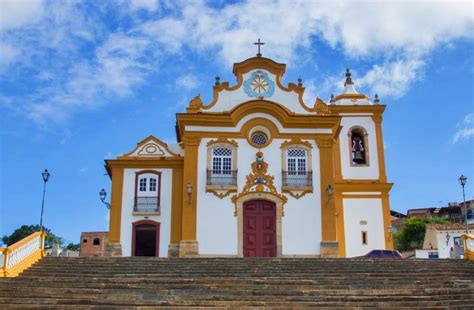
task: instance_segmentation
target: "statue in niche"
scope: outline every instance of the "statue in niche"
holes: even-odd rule
[[[352,132],[352,149],[353,159],[352,159],[355,164],[365,164],[366,162],[364,141],[362,135],[356,132]]]

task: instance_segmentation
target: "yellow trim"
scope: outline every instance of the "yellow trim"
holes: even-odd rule
[[[334,193],[334,199],[336,214],[336,224],[338,245],[339,257],[343,258],[346,257],[345,235],[344,218],[343,199],[341,193],[335,190]]]
[[[365,99],[369,100],[370,99],[367,95],[361,94],[340,94],[334,98],[334,101],[338,101],[342,99]]]
[[[342,194],[342,198],[344,199],[361,198],[365,198],[372,199],[376,198],[380,199],[382,197],[379,193],[379,195],[373,194],[375,195],[368,195],[370,194],[364,195],[356,195],[346,194]]]
[[[384,151],[383,141],[382,130],[382,116],[381,114],[377,114],[372,116],[372,118],[375,124],[376,133],[377,149],[378,156],[379,174],[379,178],[381,182],[387,182]]]
[[[198,154],[201,138],[196,135],[187,134],[183,138],[183,143],[185,150],[183,175],[182,194],[182,241],[191,242],[197,246],[196,234],[197,228],[196,224],[197,218],[197,194],[198,190],[197,183],[198,161]],[[191,197],[188,196],[187,189],[189,183],[192,187],[192,192]],[[186,252],[181,254],[186,255]]]
[[[367,130],[363,127],[359,125],[355,125],[355,126],[350,127],[347,133],[348,138],[348,142],[349,160],[350,167],[369,167],[370,165],[369,147]],[[352,151],[353,147],[352,142],[352,134],[354,130],[360,130],[363,137],[364,147],[365,161],[367,161],[363,164],[357,164],[353,162],[352,157]]]
[[[305,104],[303,98],[305,88],[293,83],[289,83],[287,87],[283,86],[281,82],[286,66],[285,64],[277,63],[270,59],[261,57],[253,57],[255,58],[250,58],[240,63],[235,63],[234,66],[233,71],[237,79],[237,84],[233,86],[229,86],[229,82],[223,82],[218,84],[213,87],[213,100],[208,105],[204,105],[199,95],[192,99],[189,104],[187,109],[187,113],[199,113],[204,110],[212,109],[218,103],[220,91],[235,91],[243,85],[243,75],[255,69],[263,69],[275,75],[275,81],[279,89],[285,92],[295,92],[298,96],[298,102],[305,111],[310,112],[317,112],[321,114],[329,114],[325,110],[321,111],[321,103],[325,103],[321,99],[317,98],[312,108]]]
[[[391,219],[389,203],[389,196],[388,192],[386,192],[382,194],[382,207],[383,217],[384,227],[385,243],[386,249],[388,249],[392,250],[393,248],[393,241],[392,234],[389,230],[389,226],[391,226]]]
[[[262,113],[270,115],[276,118],[284,128],[326,128],[331,129],[335,133],[340,124],[340,117],[336,115],[332,116],[306,115],[297,115],[289,111],[277,103],[264,100],[251,100],[239,105],[229,112],[221,113],[209,113],[211,112],[192,114],[177,114],[178,129],[181,136],[184,136],[186,126],[203,126],[230,127],[235,128],[239,121],[247,115],[255,113]],[[224,133],[223,137],[230,137],[229,133]],[[296,138],[300,137],[299,133],[292,136]],[[220,137],[214,131],[214,137]]]
[[[474,250],[472,250],[468,249],[467,244],[467,239],[474,240],[474,235],[463,234],[462,237],[461,235],[463,241],[464,247],[464,258],[467,260],[474,261]]]
[[[333,163],[334,153],[333,155],[334,147],[334,141],[332,137],[328,139],[317,139],[316,142],[319,148],[321,183],[321,215],[322,237],[322,242],[332,242],[337,241],[336,230],[336,213],[334,199],[333,197],[328,196],[327,189],[330,184],[334,188],[334,170]]]
[[[124,177],[124,167],[114,166],[112,169],[112,188],[110,210],[109,233],[109,243],[120,243],[121,222],[122,206],[123,185]]]
[[[183,205],[182,201],[183,195],[182,191],[183,187],[183,168],[174,168],[172,174],[172,193],[171,226],[171,235],[170,239],[172,244],[177,244],[181,241],[182,231],[182,209]]]
[[[44,255],[44,242],[46,234],[45,232],[36,232],[6,248],[0,248],[0,251],[3,252],[4,260],[3,265],[0,269],[0,277],[15,277],[41,259]],[[40,247],[28,256],[11,268],[8,268],[8,257],[10,253],[39,237],[41,238]]]
[[[137,142],[137,146],[130,152],[117,157],[118,159],[122,159],[130,157],[134,157],[136,156],[131,156],[132,154],[142,147],[151,142],[153,142],[164,148],[166,152],[167,152],[173,156],[180,157],[180,155],[175,153],[171,151],[166,143],[155,137],[151,135],[138,143]],[[163,157],[167,157],[165,156],[163,155]]]

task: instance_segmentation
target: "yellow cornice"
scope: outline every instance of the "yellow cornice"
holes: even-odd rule
[[[168,145],[164,142],[157,138],[152,135],[151,135],[136,144],[138,145],[131,151],[130,152],[117,157],[119,159],[131,158],[135,158],[135,156],[132,157],[131,154],[132,154],[142,147],[148,143],[153,142],[164,148],[166,152],[170,154],[174,157],[180,157],[180,155],[175,153],[169,149]]]
[[[386,107],[385,105],[359,105],[355,106],[349,105],[329,105],[328,107],[330,111],[337,114],[340,113],[372,113],[379,114],[383,113]]]
[[[282,76],[285,72],[286,68],[285,64],[275,62],[271,59],[263,57],[254,57],[245,60],[239,63],[234,63],[233,68],[233,72],[236,76],[240,76],[254,69],[259,68],[264,69],[278,76]]]
[[[112,168],[118,167],[123,168],[134,168],[138,169],[151,168],[182,168],[184,160],[184,157],[167,157],[158,159],[154,158],[133,158],[113,159],[105,160],[105,167],[109,175],[112,176]]]
[[[361,94],[340,94],[334,98],[334,101],[337,101],[343,99],[356,99],[354,100],[360,99],[364,99],[368,100],[370,99],[367,95]]]
[[[214,140],[209,141],[206,146],[208,147],[213,145],[220,144],[226,144],[231,145],[237,148],[238,147],[238,143],[234,140],[229,140],[228,138],[222,137],[220,137]]]
[[[193,113],[180,113],[176,114],[179,133],[183,136],[185,126],[205,126],[228,127],[235,127],[240,120],[247,115],[255,113],[262,113],[270,115],[274,117],[281,123],[284,128],[331,128],[335,133],[340,123],[340,117],[336,115],[310,115],[296,114],[291,112],[286,108],[276,103],[264,100],[252,100],[236,106],[232,111],[224,113],[214,113],[204,112],[192,114]]]
[[[352,181],[337,183],[334,184],[334,189],[339,192],[377,192],[388,193],[391,189],[393,187],[393,183],[381,183],[376,180],[352,180]]]

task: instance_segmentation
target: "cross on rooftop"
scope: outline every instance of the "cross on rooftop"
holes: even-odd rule
[[[266,43],[261,42],[260,38],[258,38],[257,42],[253,42],[255,43],[253,44],[258,46],[258,50],[257,57],[261,57],[262,55],[260,49],[262,44],[263,45]]]

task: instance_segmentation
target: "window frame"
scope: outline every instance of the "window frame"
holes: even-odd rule
[[[361,244],[364,245],[368,245],[368,232],[366,231],[361,231]]]
[[[134,204],[133,208],[134,212],[138,212],[139,213],[143,212],[147,213],[161,213],[161,176],[162,172],[153,170],[141,170],[136,172],[135,173],[135,187]],[[156,193],[157,203],[155,211],[141,211],[137,209],[138,197],[148,197],[152,198],[156,196],[142,196],[138,194],[141,193],[146,192],[150,193],[154,191],[147,190],[149,191],[139,191],[139,183],[143,177],[140,178],[140,175],[151,174],[156,175]],[[144,189],[149,189],[151,182],[147,181]],[[151,177],[146,177],[147,179]]]
[[[292,139],[292,140],[283,142],[281,146],[282,154],[281,160],[282,174],[286,173],[288,175],[290,171],[289,166],[289,159],[291,158],[288,153],[292,149],[299,149],[305,151],[305,172],[304,176],[310,180],[307,185],[281,185],[284,192],[291,191],[303,191],[312,192],[313,188],[313,183],[312,150],[313,146],[310,142],[297,139]],[[293,176],[298,177],[298,172],[300,171],[298,168],[298,159],[295,162],[295,168],[297,173]]]
[[[237,168],[238,158],[238,145],[236,141],[225,138],[219,138],[215,140],[210,140],[207,144],[207,154],[206,173],[211,175],[211,180],[213,175],[217,177],[222,176],[231,176],[235,177],[235,184],[215,184],[209,183],[209,177],[207,177],[206,184],[206,191],[212,193],[216,190],[237,190],[237,185],[236,180],[238,172]],[[231,150],[231,170],[224,170],[230,172],[227,174],[214,174],[214,158],[213,151],[218,148],[227,148]],[[223,168],[224,164],[223,160],[220,167]]]
[[[364,127],[358,126],[352,126],[348,131],[347,136],[348,134],[348,144],[349,156],[350,166],[353,167],[370,167],[369,154],[368,133],[366,129]],[[358,131],[358,134],[362,137],[364,145],[365,163],[363,164],[358,164],[353,161],[352,142],[352,136],[355,131]]]

